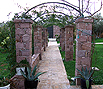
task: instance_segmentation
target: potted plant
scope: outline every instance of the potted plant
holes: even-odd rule
[[[36,73],[37,65],[36,65],[33,70],[34,71],[31,71],[31,67],[27,67],[27,69],[26,73],[20,69],[21,71],[21,73],[25,79],[24,85],[25,83],[25,89],[31,88],[29,89],[34,88],[36,89],[38,84],[39,78],[38,80],[38,75],[39,77],[42,73],[43,74],[47,72],[40,72]]]
[[[10,84],[9,79],[2,76],[0,76],[0,89],[10,89]]]
[[[85,70],[84,69],[82,66],[82,71],[81,71],[78,69],[77,69],[80,74],[81,75],[79,75],[73,78],[77,79],[75,78],[80,78],[81,80],[81,88],[84,89],[91,89],[92,80],[92,76],[94,72],[94,69],[91,69],[87,70],[87,66]]]

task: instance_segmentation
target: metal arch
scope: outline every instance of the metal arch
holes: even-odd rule
[[[50,13],[59,13],[64,15],[70,17],[70,16],[64,13],[60,12],[47,12]],[[39,16],[41,16],[46,14],[48,13],[44,13]],[[35,21],[38,17],[37,17],[33,20]]]
[[[33,7],[26,12],[24,13],[27,14],[30,10],[34,9],[39,6],[46,4],[53,3],[60,4],[71,7],[72,8],[78,12],[79,12],[82,17],[84,16],[81,12],[74,7],[65,3],[55,2],[45,2],[47,3],[42,3]]]

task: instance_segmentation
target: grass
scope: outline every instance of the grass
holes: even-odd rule
[[[103,42],[103,38],[96,38],[95,41],[95,43]]]
[[[65,68],[68,76],[73,77],[75,76],[75,61],[67,61],[69,62],[64,61]]]
[[[95,64],[98,69],[99,67],[99,71],[95,71],[93,75],[95,82],[95,84],[103,84],[103,44],[98,44],[100,45],[95,45],[95,54],[93,55],[94,57],[92,61],[92,66],[95,66]],[[97,58],[95,61],[96,56]],[[97,50],[97,54],[96,52]]]
[[[10,72],[8,69],[8,65],[9,66],[6,60],[6,58],[8,54],[7,51],[6,53],[4,49],[0,47],[0,75],[5,76],[5,77],[9,76]]]

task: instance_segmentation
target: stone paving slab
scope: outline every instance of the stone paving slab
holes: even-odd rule
[[[61,56],[61,54],[60,54],[57,42],[56,43],[55,39],[51,40],[50,39],[48,46],[42,56],[42,61],[41,59],[39,63],[39,67],[38,71],[41,72],[47,71],[48,72],[44,74],[39,77],[40,81],[38,85],[38,88],[36,89],[70,89],[69,79],[68,81],[67,76],[65,69]]]

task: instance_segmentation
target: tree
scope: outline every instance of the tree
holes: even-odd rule
[[[98,14],[93,17],[95,18],[94,21],[94,32],[96,35],[96,36],[100,38],[102,33],[103,33],[103,16],[102,18],[101,13]],[[96,18],[97,18],[97,19],[96,20]]]

